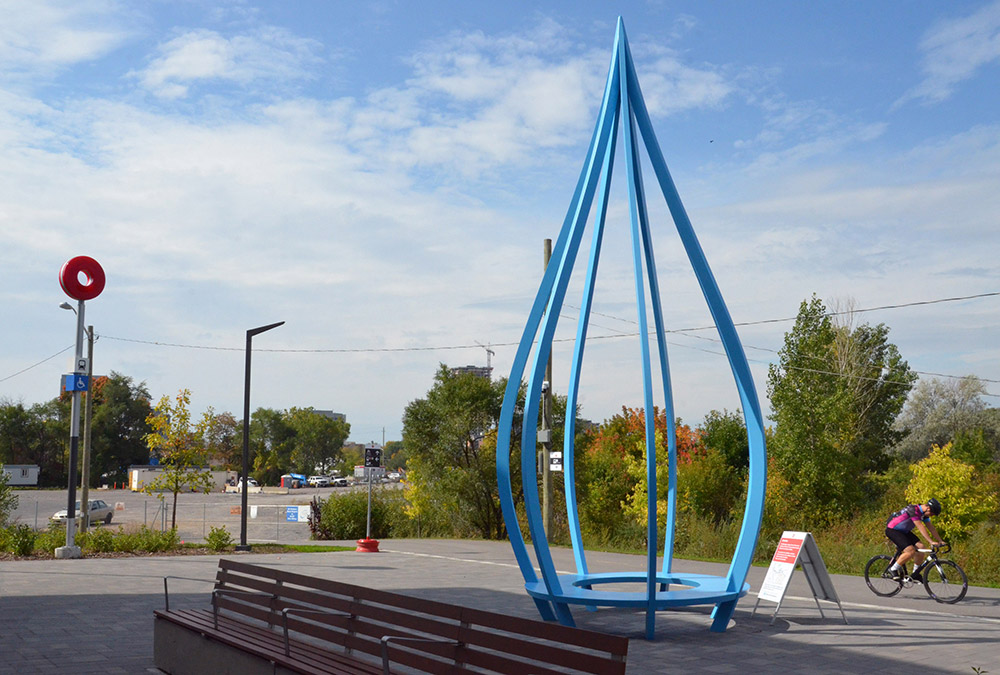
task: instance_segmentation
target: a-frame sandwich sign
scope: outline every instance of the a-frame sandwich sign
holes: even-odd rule
[[[836,602],[846,624],[847,620],[837,594],[814,539],[809,532],[799,532],[785,531],[782,535],[758,594],[751,619],[762,599],[777,603],[771,622],[776,618],[796,566],[801,566],[820,612],[821,616],[825,618],[819,599]]]

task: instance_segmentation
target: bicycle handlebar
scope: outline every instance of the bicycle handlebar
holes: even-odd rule
[[[933,544],[930,549],[918,548],[917,550],[923,553],[948,553],[951,549],[951,544],[947,542],[941,545]]]

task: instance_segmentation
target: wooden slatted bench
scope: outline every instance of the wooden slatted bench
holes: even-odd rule
[[[381,674],[419,672],[444,674],[466,672],[555,675],[562,673],[621,675],[625,673],[628,638],[413,597],[222,558],[215,582],[211,609],[171,609],[165,578],[166,608],[154,612],[154,660],[157,667],[171,675],[285,673]]]

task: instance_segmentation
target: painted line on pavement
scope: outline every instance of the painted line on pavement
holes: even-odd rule
[[[878,605],[841,601],[840,606],[858,609],[876,610],[912,614],[933,614],[933,616],[961,619],[967,619],[1000,624],[1000,619],[941,612],[930,612],[929,610],[898,607],[886,607]],[[462,558],[451,556],[386,549],[382,549],[384,552],[446,560],[456,562],[482,564],[516,569],[520,568],[517,564]],[[808,602],[813,602],[814,598],[795,596],[785,596],[784,599]],[[573,574],[570,572],[557,570],[557,574]],[[756,597],[757,593],[750,590],[747,595]],[[540,576],[540,570],[535,570]]]

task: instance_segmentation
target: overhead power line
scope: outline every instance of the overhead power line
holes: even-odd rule
[[[325,348],[303,349],[271,348],[255,348],[254,352],[293,353],[374,353],[439,351],[472,349],[481,348],[478,343],[469,344],[417,347],[377,348],[373,347],[361,348]],[[1000,296],[1000,291],[970,295],[866,308],[845,310],[837,312],[828,312],[825,316],[834,316],[853,313],[860,313],[935,304],[990,297]],[[107,339],[119,341],[168,347],[222,351],[244,351],[245,347],[226,347],[163,342],[103,335]],[[797,317],[782,318],[740,322],[733,324],[738,327],[795,321]],[[677,334],[717,329],[714,324],[698,327],[672,329],[664,332]],[[639,336],[638,332],[619,332],[613,335],[588,336],[588,339],[599,340]],[[636,323],[631,320],[597,312],[590,312],[592,314],[627,322]],[[518,342],[491,343],[491,346],[517,346]],[[573,341],[574,337],[553,340],[559,342]]]
[[[4,382],[32,369],[56,357],[70,349],[74,348],[75,345],[72,344],[45,358],[19,371],[0,379],[0,382]]]
[[[255,348],[255,352],[319,354],[390,353],[452,351],[482,348],[478,343],[469,344],[416,347],[317,348],[311,349]],[[928,300],[832,312],[826,312],[827,316],[872,312],[1000,296],[1000,291]],[[99,336],[116,341],[165,347],[217,351],[244,352],[246,347],[230,347],[176,343],[103,335]],[[605,326],[600,327],[616,332],[609,335],[589,335],[588,340],[606,340],[639,336],[638,332],[624,332]],[[779,318],[740,322],[733,324],[740,327],[796,321],[797,317]],[[40,361],[0,380],[3,382],[34,368],[54,358],[72,347],[72,345]],[[717,328],[713,325],[675,329],[664,331],[669,334],[688,334]],[[633,320],[593,311],[593,315],[633,324],[638,323]],[[964,376],[958,376],[918,371],[912,371],[918,374],[959,379]],[[490,343],[492,347],[503,347],[518,346],[517,342]],[[746,345],[747,348],[777,353],[777,350]],[[570,342],[576,338],[557,338],[552,342]],[[675,346],[690,349],[698,348],[677,343],[669,343]],[[1000,380],[979,378],[983,382],[1000,383]],[[710,350],[700,349],[706,353],[721,354]],[[693,338],[715,340],[692,335],[688,335]]]

